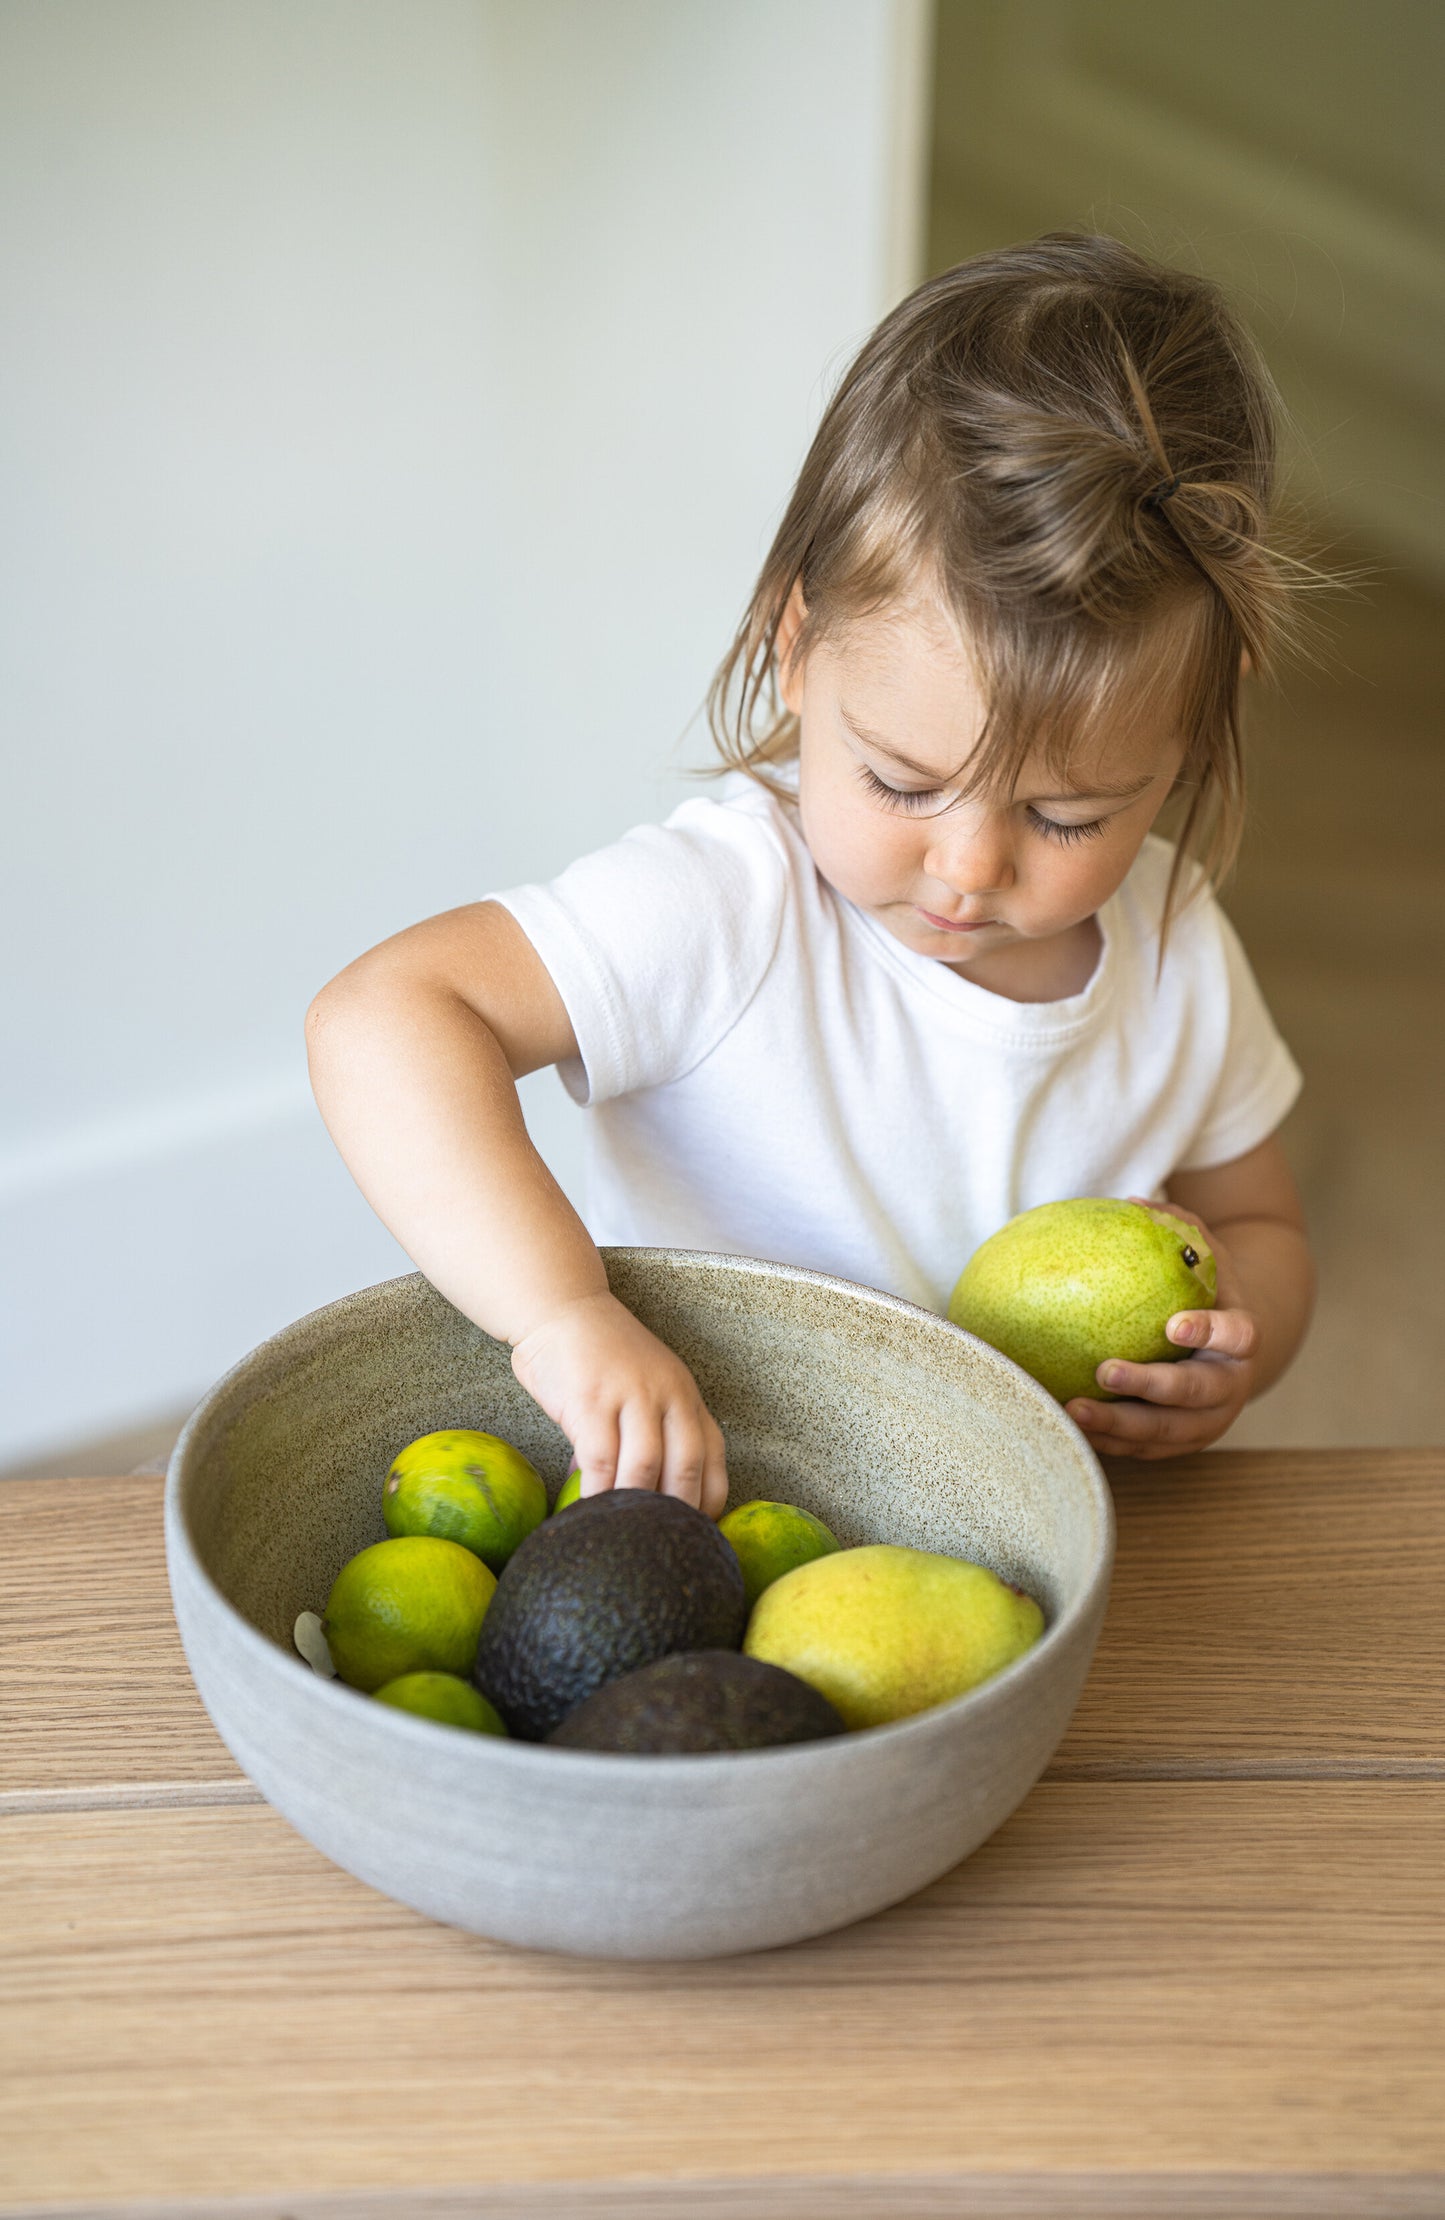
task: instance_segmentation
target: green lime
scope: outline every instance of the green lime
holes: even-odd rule
[[[822,1522],[804,1510],[783,1503],[759,1500],[746,1503],[722,1518],[718,1529],[735,1551],[743,1571],[747,1603],[750,1612],[762,1592],[776,1580],[801,1565],[839,1550],[841,1545]]]
[[[547,1515],[545,1484],[528,1459],[501,1438],[474,1429],[449,1429],[419,1437],[396,1455],[383,1487],[383,1518],[391,1536],[430,1536],[457,1542],[477,1555],[495,1573],[499,1573],[520,1543]]]
[[[401,1537],[365,1547],[342,1568],[332,1588],[322,1625],[337,1673],[347,1683],[369,1693],[400,1676],[423,1670],[467,1674],[475,1657],[483,1618],[497,1584],[494,1576],[475,1554],[452,1541],[434,1537]]]
[[[493,1735],[506,1735],[505,1725],[491,1703],[468,1681],[450,1672],[416,1671],[395,1678],[375,1691],[376,1700],[443,1724]]]
[[[581,1499],[581,1476],[580,1469],[574,1469],[565,1479],[552,1506],[552,1515],[556,1515],[560,1511]]]

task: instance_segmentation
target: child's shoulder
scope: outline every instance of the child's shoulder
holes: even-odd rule
[[[718,779],[709,792],[681,801],[662,822],[641,821],[604,846],[577,857],[545,886],[513,891],[505,898],[540,922],[540,912],[560,910],[596,944],[629,942],[667,952],[677,966],[689,955],[746,967],[748,950],[772,953],[798,866],[794,852],[798,836],[788,825],[785,806],[744,774]]]
[[[687,817],[702,822],[712,813],[722,813],[722,818],[766,826],[775,834],[787,833],[797,826],[795,763],[770,770],[766,780],[734,768],[716,775],[708,773],[708,790],[677,806],[668,823]]]
[[[692,797],[675,807],[659,831],[677,837],[723,874],[740,869],[778,887],[807,860],[795,806],[790,803],[787,779],[781,780],[777,792],[746,773],[731,770],[714,782],[707,793]]]

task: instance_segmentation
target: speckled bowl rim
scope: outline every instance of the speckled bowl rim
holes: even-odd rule
[[[1097,1559],[1075,1598],[1022,1656],[971,1691],[900,1720],[805,1742],[751,1751],[647,1755],[578,1751],[478,1732],[469,1736],[482,1764],[531,1768],[543,1765],[579,1784],[591,1778],[617,1784],[632,1774],[640,1784],[714,1776],[740,1779],[760,1766],[819,1767],[839,1762],[839,1753],[883,1737],[927,1739],[966,1708],[981,1719],[1018,1682],[1046,1669],[1048,1657],[1095,1608],[1112,1575],[1116,1528],[1112,1495],[1100,1463],[1082,1432],[1038,1382],[988,1344],[935,1312],[863,1284],[794,1266],[730,1253],[619,1245],[600,1252],[628,1264],[666,1258],[671,1265],[714,1267],[847,1293],[874,1309],[969,1342],[984,1365],[1013,1376],[1015,1385],[1070,1436],[1099,1517]],[[213,1413],[254,1370],[272,1363],[291,1338],[404,1280],[425,1278],[413,1272],[368,1285],[305,1314],[253,1348],[214,1384],[188,1418],[168,1463],[164,1495],[164,1530],[168,1561],[179,1555],[220,1605],[260,1663],[282,1657],[304,1675],[318,1704],[344,1704],[348,1718],[364,1694],[315,1672],[298,1653],[272,1641],[238,1610],[202,1563],[182,1501],[191,1446]],[[461,1732],[391,1706],[372,1703],[376,1732],[435,1749],[434,1735]]]

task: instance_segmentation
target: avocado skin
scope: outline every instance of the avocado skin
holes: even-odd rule
[[[737,1557],[711,1520],[689,1504],[644,1490],[613,1490],[575,1504],[564,1518],[547,1521],[526,1538],[503,1570],[486,1616],[472,1674],[477,1685],[500,1712],[512,1736],[540,1742],[599,1687],[677,1651],[740,1649],[747,1618],[745,1587]]]
[[[730,1651],[710,1650],[670,1655],[602,1686],[573,1711],[547,1738],[551,1746],[635,1755],[733,1752],[804,1742],[845,1732],[844,1722],[831,1703],[810,1685],[784,1669]]]

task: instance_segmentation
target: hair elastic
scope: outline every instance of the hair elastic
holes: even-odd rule
[[[1182,482],[1182,477],[1177,475],[1172,480],[1162,481],[1148,492],[1143,498],[1142,505],[1147,508],[1161,509],[1164,503],[1178,491]]]

